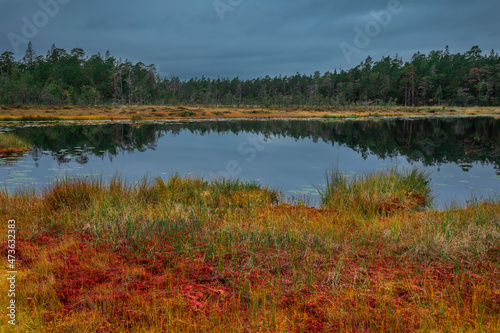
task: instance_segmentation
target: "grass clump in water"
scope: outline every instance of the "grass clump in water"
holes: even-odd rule
[[[26,151],[30,149],[30,147],[28,143],[17,135],[10,133],[0,133],[0,154],[9,154]]]
[[[350,179],[347,175],[337,170],[334,170],[328,173],[326,179],[326,189],[320,192],[322,205],[326,207],[342,211],[361,212],[364,216],[386,215],[396,211],[418,209],[430,205],[432,201],[430,186],[430,174],[415,168],[409,171],[393,169],[383,172],[372,173]]]

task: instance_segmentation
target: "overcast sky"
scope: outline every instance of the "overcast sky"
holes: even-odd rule
[[[317,70],[323,72],[354,67],[370,55],[375,61],[384,56],[398,54],[408,61],[416,51],[442,50],[449,44],[451,53],[464,52],[477,44],[485,52],[500,51],[500,0],[330,0],[124,0],[0,0],[0,52],[20,50],[15,54],[18,59],[24,55],[27,40],[31,40],[37,53],[45,55],[52,44],[68,50],[78,47],[84,49],[88,55],[109,50],[114,57],[155,65],[162,76],[179,76],[182,80],[200,76],[253,78],[261,76],[292,75],[297,72],[311,74]]]

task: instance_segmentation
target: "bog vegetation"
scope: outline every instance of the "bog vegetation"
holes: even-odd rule
[[[0,155],[6,155],[14,153],[26,151],[30,149],[30,146],[27,141],[20,137],[14,134],[10,133],[0,133]]]
[[[357,106],[361,107],[403,105],[439,105],[443,104],[493,106],[500,106],[500,56],[493,50],[486,56],[477,45],[465,53],[451,54],[447,47],[445,51],[431,51],[428,55],[417,53],[406,63],[398,56],[388,56],[376,61],[369,57],[353,69],[322,73],[316,72],[312,75],[299,74],[272,78],[268,76],[253,79],[225,78],[212,79],[203,77],[183,80],[178,77],[163,78],[159,76],[154,66],[117,59],[108,52],[103,56],[99,54],[88,56],[79,48],[68,51],[53,46],[46,56],[37,55],[30,43],[23,59],[16,60],[11,52],[4,52],[0,57],[0,103],[13,105],[18,104],[106,105],[115,104],[195,105],[216,106],[301,107],[336,107]]]
[[[351,180],[335,171],[330,171],[321,209],[287,202],[278,192],[255,184],[229,180],[210,182],[199,179],[174,176],[167,180],[158,179],[131,184],[116,178],[106,183],[99,179],[79,179],[60,181],[40,193],[29,190],[0,194],[0,219],[16,217],[19,239],[18,278],[19,332],[252,332],[260,331],[301,332],[305,331],[380,332],[444,331],[455,332],[495,332],[500,330],[500,204],[473,200],[465,207],[451,207],[443,211],[425,210],[430,201],[428,175],[417,170],[402,172],[392,170]],[[6,316],[0,322],[3,329],[7,329]],[[0,301],[5,304],[6,293],[0,293]],[[0,287],[5,290],[7,281],[2,279]]]

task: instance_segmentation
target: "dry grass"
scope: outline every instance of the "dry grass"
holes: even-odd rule
[[[21,191],[15,194],[0,193],[0,215],[3,220],[17,219],[18,245],[18,332],[318,332],[331,331],[354,332],[494,332],[500,330],[500,205],[496,203],[476,203],[443,211],[413,211],[414,205],[405,205],[390,212],[367,215],[361,204],[348,209],[326,203],[322,209],[286,204],[277,192],[255,185],[231,181],[207,182],[200,179],[185,179],[175,176],[168,180],[159,179],[132,184],[116,179],[107,184],[97,179],[59,182],[38,195],[32,191]],[[382,184],[380,192],[401,188],[401,179],[390,173],[362,178],[365,183]],[[9,330],[4,315],[0,320],[0,329]],[[0,304],[6,304],[6,293],[0,293]],[[1,279],[0,288],[6,290],[6,279]],[[384,194],[396,198],[396,193]]]
[[[23,105],[19,106],[0,106],[0,121],[46,121],[69,120],[113,120],[182,119],[244,118],[309,118],[313,117],[334,118],[367,117],[398,116],[427,115],[478,115],[483,114],[500,115],[500,108],[496,107],[388,107],[372,107],[368,108],[358,107],[347,107],[339,109],[314,107],[294,108],[270,108],[263,110],[259,107],[174,106],[98,106],[90,107],[78,106]]]

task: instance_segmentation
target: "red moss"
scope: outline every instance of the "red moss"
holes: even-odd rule
[[[456,266],[440,262],[423,263],[411,258],[388,254],[384,249],[385,244],[370,244],[366,252],[344,258],[341,264],[337,257],[330,260],[320,257],[322,261],[315,271],[311,285],[297,289],[293,282],[296,271],[285,269],[279,272],[263,269],[229,269],[219,270],[216,265],[202,260],[201,256],[197,259],[188,259],[171,251],[167,244],[150,257],[143,253],[124,250],[115,253],[109,246],[93,246],[88,235],[59,235],[46,233],[25,241],[27,246],[43,252],[66,241],[72,246],[60,247],[64,250],[53,255],[56,294],[63,306],[55,315],[56,319],[67,316],[76,311],[91,310],[95,304],[113,305],[111,313],[102,313],[111,321],[123,321],[126,328],[134,321],[145,320],[145,314],[138,310],[137,304],[150,303],[153,299],[159,302],[170,300],[196,317],[212,315],[223,316],[237,308],[244,319],[249,308],[249,298],[241,293],[243,286],[267,291],[269,299],[275,299],[281,311],[290,315],[301,313],[291,330],[316,332],[351,329],[372,329],[381,314],[380,309],[388,308],[400,314],[401,331],[416,331],[422,313],[415,302],[428,302],[438,295],[446,302],[454,303],[453,293],[460,294],[463,306],[472,307],[478,285],[489,283],[498,284],[500,273],[498,267],[490,263],[461,263],[466,274],[456,274]],[[491,311],[500,311],[500,293],[493,288],[484,297],[490,305]],[[333,287],[327,279],[332,268],[340,266],[340,277]],[[343,319],[332,319],[331,314],[339,309],[352,313]],[[277,275],[282,284],[279,289],[270,283]],[[299,209],[315,215],[315,209]],[[354,298],[344,292],[355,289]],[[99,261],[99,267],[94,266],[93,261]],[[283,251],[283,262],[288,259]],[[288,210],[286,206],[276,210]],[[353,315],[365,311],[362,316]],[[367,318],[375,322],[366,322]]]
[[[312,219],[314,219],[322,217],[326,217],[330,215],[334,214],[334,211],[330,209],[319,209],[314,207],[302,206],[296,206],[288,204],[283,204],[275,206],[270,208],[270,211],[276,214],[280,215],[284,215],[293,216],[296,214],[302,214],[306,215]]]

